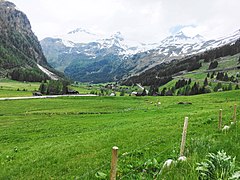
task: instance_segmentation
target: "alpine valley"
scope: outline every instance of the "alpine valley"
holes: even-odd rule
[[[195,36],[190,36],[185,34],[181,31],[164,39],[160,42],[150,44],[146,44],[139,42],[135,42],[127,39],[119,32],[108,37],[102,35],[82,28],[78,28],[66,34],[53,37],[49,37],[44,39],[40,42],[44,53],[49,64],[56,69],[63,72],[73,80],[83,82],[91,82],[96,83],[117,81],[128,78],[132,76],[138,75],[160,64],[167,63],[190,55],[202,53],[202,52],[236,42],[240,37],[240,29],[231,34],[214,40],[207,40],[199,34]]]
[[[81,180],[113,179],[118,180],[152,180],[240,180],[240,38],[240,33],[237,15],[240,4],[239,0],[229,2],[225,0],[200,1],[132,0],[89,1],[79,0],[64,1],[44,0],[37,1],[25,0],[12,0],[17,4],[4,0],[0,0],[0,180],[42,180],[46,179]],[[195,19],[203,25],[211,23],[208,34],[232,31],[232,34],[212,40],[207,39],[200,35],[190,35],[182,25]],[[160,33],[163,26],[168,31],[179,31],[169,36],[149,44],[134,41],[128,37],[145,39],[150,42],[157,36],[154,32]],[[87,27],[94,25],[97,30],[89,30],[82,28],[73,29],[69,33],[46,38],[48,34],[54,34],[77,24]],[[108,32],[113,28],[120,32],[105,34],[99,32],[102,26]],[[40,42],[32,30],[30,19],[38,36],[45,38]],[[31,15],[28,19],[26,14],[18,9],[18,5]],[[183,11],[183,18],[178,18]],[[168,28],[175,24],[174,29]],[[112,16],[107,15],[111,10]],[[147,29],[153,30],[151,34]],[[160,14],[163,9],[165,14]],[[114,2],[114,6],[109,2]]]

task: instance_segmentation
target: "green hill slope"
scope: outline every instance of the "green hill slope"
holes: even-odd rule
[[[196,94],[207,93],[219,91],[225,91],[234,89],[238,89],[240,85],[240,77],[239,75],[240,71],[240,67],[239,60],[240,54],[235,54],[237,55],[223,57],[213,60],[212,62],[207,62],[201,61],[201,67],[198,69],[190,72],[184,71],[172,77],[173,80],[164,85],[159,88],[161,93],[165,88],[165,91],[171,90],[173,95],[191,95],[190,91],[196,82],[199,87],[199,89],[203,87],[205,92],[200,92]],[[217,62],[218,66],[209,70],[210,65],[213,62]],[[184,85],[184,81],[187,82]],[[191,81],[189,85],[189,80]]]

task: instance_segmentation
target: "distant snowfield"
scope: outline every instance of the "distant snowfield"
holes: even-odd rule
[[[58,80],[58,76],[51,72],[45,68],[38,64],[37,63],[38,68],[46,74],[53,80]]]

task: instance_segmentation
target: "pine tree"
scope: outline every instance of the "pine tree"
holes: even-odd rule
[[[120,96],[124,96],[125,94],[125,92],[123,88],[120,93]]]
[[[235,88],[235,90],[238,90],[239,89],[239,85],[237,84]]]
[[[214,88],[214,92],[216,92],[220,89],[222,88],[222,84],[219,82]]]
[[[46,86],[44,82],[43,81],[40,85],[39,90],[41,93],[42,94],[46,94]]]
[[[190,89],[191,91],[190,85],[187,85],[184,90],[184,95],[188,96],[190,93]]]
[[[171,89],[168,89],[167,93],[166,91],[166,96],[173,96],[173,93]]]
[[[228,81],[229,79],[228,75],[229,74],[225,73],[223,79],[223,81]]]
[[[199,88],[199,94],[203,94],[206,93],[206,89],[205,86],[203,86]]]
[[[162,90],[160,95],[163,96],[165,96],[166,92],[166,88],[165,86]]]
[[[232,90],[232,83],[229,83],[228,88],[228,90]]]
[[[182,92],[180,88],[177,92],[177,96],[178,96],[182,95]]]
[[[146,89],[144,87],[142,94],[140,95],[145,96],[147,95]]]
[[[50,95],[55,95],[62,94],[62,89],[63,85],[61,81],[58,81],[50,80],[47,87],[47,94]]]
[[[199,93],[199,85],[195,82],[191,89],[190,94],[191,95],[195,95]]]
[[[214,62],[211,62],[208,69],[211,70],[209,69],[214,69],[218,66],[218,62],[216,61],[212,61]]]
[[[174,85],[171,89],[172,93],[174,94],[176,89],[175,89]]]
[[[224,80],[224,73],[222,72],[218,72],[216,78],[216,79],[221,81]]]
[[[211,77],[209,78],[213,79],[215,74],[215,70],[211,75]]]
[[[207,76],[204,81],[204,86],[207,86],[208,84]]]
[[[228,79],[232,82],[235,82],[235,77],[233,75]]]
[[[228,91],[228,87],[227,86],[223,86],[222,89],[224,91]]]
[[[150,96],[157,95],[158,95],[159,90],[157,86],[155,85],[151,85],[149,90],[149,94]]]
[[[71,84],[67,81],[62,81],[62,94],[67,94],[69,90],[68,89],[68,85]]]
[[[62,90],[62,94],[68,94],[69,90],[68,91],[68,86],[67,85],[63,85]]]
[[[190,85],[192,81],[191,78],[188,80],[188,85]]]

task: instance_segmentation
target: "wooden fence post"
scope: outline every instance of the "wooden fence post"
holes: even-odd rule
[[[110,180],[116,180],[117,166],[118,152],[118,147],[114,146],[112,149],[112,156],[111,165]]]
[[[186,137],[188,124],[188,117],[185,117],[184,126],[183,127],[182,140],[180,150],[180,156],[183,156],[184,154],[184,150],[186,141]]]
[[[236,111],[237,107],[235,103],[234,105],[234,112],[233,117],[233,121],[236,125]]]
[[[222,128],[222,109],[220,109],[219,112],[219,118],[218,129],[221,130]]]

